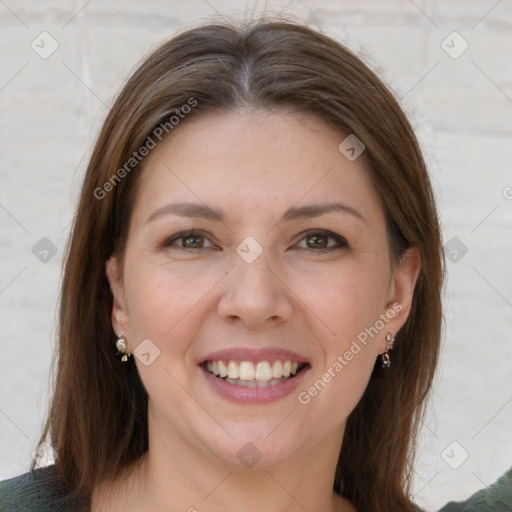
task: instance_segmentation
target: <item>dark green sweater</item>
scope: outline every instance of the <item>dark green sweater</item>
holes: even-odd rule
[[[14,478],[0,482],[0,512],[74,512],[79,510],[80,504],[77,498],[71,497],[69,491],[62,483],[58,481],[54,473],[54,465],[46,468],[36,469],[33,474],[29,472]],[[512,512],[512,468],[494,484],[478,492],[466,501],[457,503],[451,502],[444,506],[439,512]],[[418,508],[415,512],[423,512]]]

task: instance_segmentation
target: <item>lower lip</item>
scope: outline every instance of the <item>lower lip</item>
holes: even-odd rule
[[[306,367],[295,376],[272,386],[271,385],[261,388],[256,387],[252,388],[233,385],[215,376],[201,366],[200,369],[207,380],[218,394],[230,401],[239,404],[264,404],[273,402],[290,394],[299,386],[305,375],[309,370],[310,366]]]

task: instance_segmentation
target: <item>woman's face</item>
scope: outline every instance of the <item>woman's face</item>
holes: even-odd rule
[[[419,263],[413,252],[395,271],[390,266],[384,212],[371,182],[363,154],[352,162],[337,148],[346,136],[337,132],[313,115],[282,110],[273,113],[211,114],[188,120],[146,156],[132,216],[122,269],[112,256],[106,270],[115,297],[112,315],[114,331],[124,333],[149,397],[150,430],[212,459],[239,466],[257,460],[260,467],[311,454],[325,446],[341,443],[346,419],[364,393],[377,357],[386,350],[386,333],[396,333],[406,320]],[[297,376],[285,378],[292,370]]]

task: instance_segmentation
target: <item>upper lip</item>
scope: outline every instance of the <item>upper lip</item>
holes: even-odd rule
[[[215,351],[199,359],[198,364],[201,364],[207,361],[231,360],[236,361],[250,361],[254,362],[265,361],[272,363],[277,360],[304,363],[309,363],[308,359],[294,352],[288,350],[277,348],[262,348],[258,349],[240,348],[232,348]]]

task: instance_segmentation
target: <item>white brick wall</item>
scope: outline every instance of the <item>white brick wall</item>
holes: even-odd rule
[[[304,1],[292,3],[284,12],[297,15],[359,51],[396,91],[418,132],[429,162],[439,200],[446,242],[456,236],[469,250],[458,262],[448,262],[446,329],[441,365],[419,455],[415,491],[417,503],[432,511],[452,499],[461,499],[494,480],[512,465],[512,447],[509,434],[512,423],[511,355],[512,299],[511,258],[512,188],[512,122],[512,0],[496,0],[435,2],[422,0]],[[8,0],[0,3],[0,327],[0,478],[25,472],[45,412],[47,379],[53,342],[62,257],[80,181],[88,155],[109,103],[141,57],[180,28],[198,24],[207,18],[283,9],[286,3],[189,0],[42,2],[31,0]],[[58,50],[46,60],[39,57],[29,45],[44,30],[58,42]],[[458,59],[452,59],[440,46],[451,31],[458,31],[470,46]],[[58,247],[57,255],[44,265],[32,254],[32,246],[45,235]],[[449,461],[458,459],[461,445],[470,456],[458,469],[452,469],[442,457]],[[452,52],[461,46],[447,38]]]

